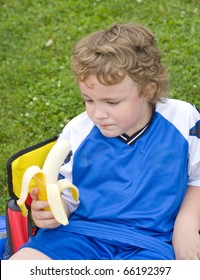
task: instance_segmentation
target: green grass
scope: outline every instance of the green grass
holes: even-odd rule
[[[200,106],[200,96],[199,92],[200,84],[199,74],[200,70],[200,26],[199,22],[200,14],[200,1],[179,0],[159,1],[151,0],[145,1],[123,0],[101,0],[95,1],[83,0],[36,0],[32,1],[26,0],[0,0],[0,99],[1,103],[0,110],[0,150],[1,154],[0,161],[0,214],[5,213],[5,202],[8,196],[7,187],[6,162],[11,155],[19,150],[60,133],[64,125],[77,114],[85,109],[79,96],[79,91],[74,81],[70,66],[70,54],[72,47],[77,40],[91,32],[105,27],[113,22],[124,22],[135,21],[148,25],[155,34],[163,54],[163,59],[169,70],[171,78],[171,84],[170,93],[171,97],[188,101]]]

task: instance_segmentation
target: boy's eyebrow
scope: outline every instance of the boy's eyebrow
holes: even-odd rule
[[[81,97],[84,99],[91,99],[91,97],[85,94],[81,93]]]
[[[84,97],[90,98],[89,97],[88,95],[81,92],[81,96]]]
[[[120,100],[120,97],[109,97],[107,98],[103,98],[99,100],[104,101],[116,100]],[[86,94],[82,93],[81,94],[83,98],[90,98],[92,98]]]

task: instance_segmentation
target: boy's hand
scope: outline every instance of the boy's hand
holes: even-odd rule
[[[183,228],[181,232],[179,232],[178,236],[174,235],[173,239],[174,247],[176,258],[178,260],[200,260],[200,236],[198,231],[186,226],[187,227]]]
[[[31,197],[33,201],[32,200],[31,209],[32,217],[37,227],[42,228],[47,228],[52,229],[58,227],[60,224],[57,222],[52,213],[49,209],[49,211],[47,211],[43,209],[49,207],[48,202],[49,201],[42,201],[38,199],[39,189],[37,188],[33,188],[30,192]]]

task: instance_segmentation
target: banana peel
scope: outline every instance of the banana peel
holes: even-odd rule
[[[28,167],[23,175],[21,193],[17,203],[21,210],[23,216],[26,216],[28,213],[25,203],[28,194],[32,188],[37,187],[39,188],[39,200],[48,200],[49,208],[43,210],[51,210],[55,218],[60,224],[65,225],[69,223],[63,204],[61,196],[61,192],[66,188],[70,188],[73,197],[77,202],[79,198],[79,192],[76,186],[75,186],[65,179],[58,180],[59,171],[63,163],[70,151],[70,146],[67,140],[62,140],[57,141],[48,154],[43,166],[42,169],[35,165]]]

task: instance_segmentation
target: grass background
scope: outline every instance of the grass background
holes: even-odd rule
[[[163,54],[163,60],[167,66],[171,77],[170,96],[194,103],[200,107],[200,81],[199,77],[200,67],[200,0],[195,0],[142,0],[138,1],[130,0],[83,0],[36,0],[32,1],[26,0],[0,0],[0,214],[5,214],[5,203],[8,197],[7,188],[6,161],[11,155],[24,148],[60,133],[65,124],[76,115],[85,109],[79,95],[79,91],[74,81],[70,66],[70,55],[72,47],[77,40],[91,32],[103,28],[114,22],[125,22],[136,21],[149,26],[155,34],[160,48]]]

